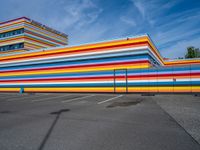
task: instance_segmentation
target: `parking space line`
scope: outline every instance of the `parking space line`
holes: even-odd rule
[[[5,100],[9,102],[14,101],[24,100],[25,99],[29,97],[18,97],[16,98],[12,98],[7,100]]]
[[[20,95],[16,95],[4,96],[1,95],[0,98],[2,99],[15,98],[20,97]]]
[[[61,101],[63,103],[69,102],[82,99],[90,97],[95,96],[94,93],[93,95],[89,95],[82,97],[74,98],[69,100]]]
[[[56,98],[67,97],[65,96],[75,95],[73,94],[67,94],[69,95],[64,95],[53,97],[43,98],[45,99],[32,100],[32,102],[37,102],[44,101]]]
[[[22,100],[23,101],[27,99],[28,98],[38,98],[42,96],[43,95],[36,95],[32,96],[28,95],[27,96],[21,97],[12,98],[5,101],[11,102],[14,101],[21,101]]]
[[[96,104],[100,104],[113,100],[123,96],[124,95],[118,95],[120,96],[116,96],[112,98],[99,102]]]

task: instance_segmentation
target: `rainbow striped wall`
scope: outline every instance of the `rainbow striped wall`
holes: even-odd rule
[[[170,93],[177,92],[192,93],[200,92],[200,60],[182,60],[164,61],[163,59],[149,37],[146,35],[132,38],[111,41],[70,47],[60,47],[47,49],[43,51],[22,52],[14,55],[11,54],[0,57],[0,92],[20,92],[20,90],[24,90],[24,92],[109,92],[107,93],[120,92],[139,93],[148,92],[163,93],[167,92]]]

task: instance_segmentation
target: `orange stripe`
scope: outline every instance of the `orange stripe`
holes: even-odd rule
[[[52,50],[50,50],[42,52],[36,52],[24,54],[20,54],[16,56],[15,54],[15,56],[11,56],[1,57],[0,60],[12,59],[17,58],[23,57],[24,59],[24,57],[37,56],[51,54],[67,52],[71,51],[75,51],[79,50],[83,51],[93,48],[93,49],[96,48],[94,49],[105,47],[103,48],[107,47],[111,47],[111,46],[105,46],[106,44],[110,44],[112,43],[112,47],[114,47],[119,45],[118,41],[119,42],[122,42],[121,45],[127,45],[135,43],[134,40],[137,40],[135,39],[133,40],[121,40],[109,42],[105,42],[101,43],[91,44],[76,46],[64,48]],[[142,42],[146,42],[147,42],[144,37],[141,37],[140,40],[144,40]],[[138,42],[136,43],[142,43],[140,42]]]
[[[42,58],[50,57],[52,56],[54,57],[66,55],[76,54],[80,54],[84,52],[82,51],[87,52],[96,52],[100,51],[102,52],[110,50],[117,50],[123,48],[132,48],[140,46],[147,46],[147,44],[146,43],[141,43],[143,44],[126,45],[124,47],[124,45],[116,47],[106,47],[95,49],[86,49],[78,51],[72,51],[74,50],[70,51],[63,52],[61,53],[45,54],[46,51],[42,52],[44,53],[39,55],[38,54],[37,59]],[[21,60],[19,59],[27,60],[31,60],[29,59],[33,58],[37,56],[29,56],[28,58],[24,57],[26,58],[14,58],[10,59],[10,61],[9,61],[6,59],[2,61],[0,57],[0,60],[2,62],[9,62],[15,60]],[[69,48],[65,48],[66,50]]]

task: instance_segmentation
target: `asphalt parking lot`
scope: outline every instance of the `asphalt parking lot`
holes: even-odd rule
[[[200,97],[191,95],[167,95],[145,96],[134,94],[95,94],[61,93],[46,93],[28,94],[0,93],[0,150],[200,150]]]

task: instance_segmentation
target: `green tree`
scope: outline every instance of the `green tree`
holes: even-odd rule
[[[186,52],[185,58],[199,58],[200,56],[200,52],[199,48],[196,48],[192,46],[191,46],[187,48],[187,54]]]

